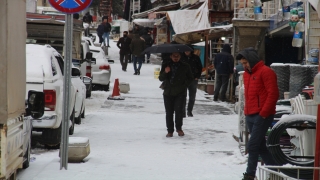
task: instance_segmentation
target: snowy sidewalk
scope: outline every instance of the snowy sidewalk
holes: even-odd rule
[[[59,150],[48,150],[39,145],[32,149],[32,161],[29,168],[18,173],[18,180],[68,180],[72,179],[83,180],[173,180],[234,180],[241,179],[242,175],[246,168],[246,158],[241,155],[237,143],[231,136],[238,133],[238,126],[237,115],[229,108],[227,103],[217,103],[205,98],[205,92],[198,90],[194,111],[194,117],[184,119],[183,129],[185,133],[185,137],[179,137],[175,131],[173,138],[166,138],[165,113],[162,96],[162,91],[159,87],[161,83],[158,79],[154,79],[154,68],[160,67],[160,62],[153,58],[150,64],[143,64],[140,75],[134,75],[132,62],[128,64],[127,72],[122,72],[119,60],[119,51],[115,42],[111,41],[109,52],[110,59],[115,60],[115,64],[111,64],[112,71],[110,88],[110,92],[94,91],[91,98],[86,100],[86,116],[81,125],[76,125],[73,137],[89,137],[91,152],[82,164],[68,163],[68,170],[60,170]],[[115,77],[121,82],[128,82],[131,90],[126,94],[120,94],[126,99],[122,101],[106,100],[112,92]]]

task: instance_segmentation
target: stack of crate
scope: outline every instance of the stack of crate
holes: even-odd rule
[[[241,19],[246,20],[254,20],[254,4],[252,0],[234,0],[234,19],[241,20]],[[263,11],[263,19],[267,19],[266,20],[270,19],[270,17],[278,12],[279,0],[276,0],[272,1],[264,2],[262,7]]]

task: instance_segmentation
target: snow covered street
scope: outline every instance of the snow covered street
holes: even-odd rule
[[[201,180],[235,180],[240,179],[245,171],[247,158],[241,155],[237,142],[231,137],[238,134],[238,119],[230,104],[223,102],[214,102],[206,97],[204,92],[198,89],[193,113],[194,117],[188,117],[184,119],[183,128],[186,136],[180,137],[175,132],[172,138],[166,138],[165,112],[162,95],[163,90],[159,88],[161,82],[154,78],[154,69],[160,67],[159,60],[153,58],[150,64],[142,64],[141,75],[134,75],[132,63],[128,64],[127,72],[122,72],[119,60],[119,50],[114,42],[110,40],[109,59],[115,60],[115,64],[110,64],[112,70],[110,92],[93,91],[91,99],[86,99],[85,119],[81,119],[83,124],[75,126],[75,134],[69,137],[88,137],[90,142],[90,155],[81,163],[68,163],[68,170],[60,170],[59,150],[49,150],[38,144],[32,150],[30,167],[19,171],[18,180],[68,180],[72,179],[81,180]],[[112,92],[115,77],[121,82],[126,82],[130,84],[130,90],[128,94],[120,93],[126,100],[106,100]]]

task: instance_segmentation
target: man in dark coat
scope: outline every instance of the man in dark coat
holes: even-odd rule
[[[181,56],[179,52],[175,53],[172,53],[170,57],[172,59],[168,62],[162,64],[162,66],[159,77],[159,80],[165,82],[163,88],[164,90],[163,95],[164,103],[166,114],[166,119],[167,133],[166,137],[173,137],[174,127],[175,127],[177,132],[179,136],[184,136],[184,133],[182,129],[183,121],[183,102],[185,98],[186,94],[186,89],[191,83],[194,79],[189,65],[186,63],[180,61]],[[175,123],[173,119],[175,113]]]
[[[147,34],[142,35],[142,37],[145,41],[146,45],[146,48],[151,47],[153,45],[154,41],[151,36],[150,33],[150,32],[145,33]],[[146,53],[147,55],[147,63],[151,62],[150,61],[150,52]],[[145,59],[143,59],[143,64],[145,61]]]
[[[93,19],[91,15],[90,16],[90,12],[87,12],[83,17],[83,22],[85,22],[89,24],[90,26],[93,21]]]
[[[243,178],[245,180],[254,180],[259,157],[260,156],[266,165],[277,165],[275,162],[266,145],[265,135],[274,119],[274,115],[276,112],[276,104],[278,100],[279,94],[277,82],[277,77],[274,71],[265,65],[263,61],[259,59],[257,51],[250,47],[241,51],[237,57],[245,69],[245,73],[243,74],[245,94],[245,98],[244,113],[246,117],[246,124],[250,134],[250,138],[247,145],[249,157],[248,158],[247,168]]]
[[[119,55],[120,53],[120,61],[122,68],[123,71],[126,71],[129,57],[130,52],[130,48],[131,40],[128,36],[128,32],[126,31],[123,32],[123,37],[122,37],[118,40],[117,45],[120,50]]]
[[[222,52],[216,55],[214,61],[214,65],[216,72],[216,78],[215,76],[216,86],[214,92],[214,101],[218,101],[219,94],[220,92],[221,97],[220,99],[223,101],[226,101],[226,93],[228,86],[229,78],[231,78],[233,73],[234,64],[233,57],[231,54],[231,49],[229,44],[224,44],[223,47]],[[221,94],[220,91],[220,89],[221,90]]]
[[[132,59],[135,73],[133,74],[136,75],[140,75],[140,71],[142,66],[142,61],[144,57],[144,54],[141,53],[145,50],[145,41],[137,34],[135,34],[133,40],[131,41],[130,48],[131,52],[133,56]],[[137,67],[137,63],[139,64],[138,69]]]
[[[193,117],[193,113],[192,112],[195,101],[198,83],[198,79],[200,78],[202,71],[202,66],[201,62],[200,57],[194,54],[193,55],[193,51],[186,51],[183,56],[182,59],[182,61],[188,64],[189,64],[190,67],[194,78],[193,82],[187,87],[187,89],[189,96],[189,100],[187,110],[187,116],[189,117]],[[186,101],[187,97],[186,95],[184,102],[183,110],[184,116],[185,118],[186,116],[185,117],[186,110],[185,112],[186,106]],[[193,46],[189,45],[192,49],[194,49]]]

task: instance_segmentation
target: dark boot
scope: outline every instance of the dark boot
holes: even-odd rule
[[[241,180],[254,180],[255,178],[256,177],[246,174],[248,173],[243,173],[243,179]]]
[[[173,133],[167,133],[166,137],[173,137]]]
[[[177,130],[178,136],[184,136],[184,132],[181,130]]]
[[[188,117],[193,117],[193,115],[191,111],[188,111],[187,114]]]

